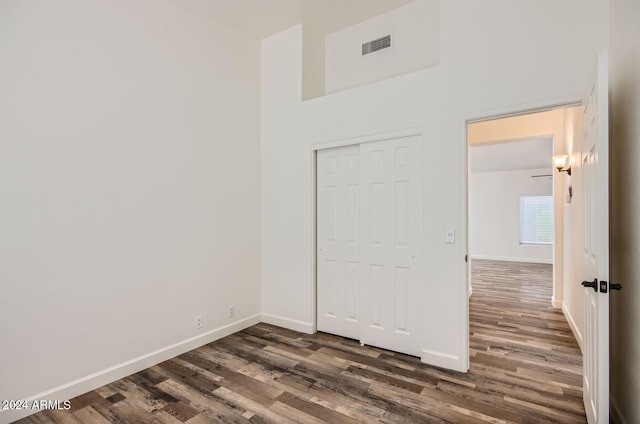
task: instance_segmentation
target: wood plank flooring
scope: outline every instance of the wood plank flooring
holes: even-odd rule
[[[470,302],[471,370],[467,373],[459,373],[425,365],[416,358],[371,347],[362,347],[355,341],[321,333],[308,335],[264,324],[260,324],[73,399],[71,411],[45,411],[24,419],[19,423],[164,423],[168,424],[253,423],[480,423],[586,423],[582,400],[580,351],[562,313],[551,307],[551,265],[481,261],[472,263],[473,293]]]

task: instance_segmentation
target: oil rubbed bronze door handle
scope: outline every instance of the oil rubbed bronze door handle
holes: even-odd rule
[[[589,287],[593,288],[597,293],[598,289],[598,281],[599,280],[595,279],[594,280],[590,282],[588,281],[584,281],[580,284],[585,287]]]

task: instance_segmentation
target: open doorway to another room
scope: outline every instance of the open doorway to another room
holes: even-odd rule
[[[467,128],[468,157],[469,253],[471,259],[479,259],[529,263],[544,263],[552,265],[552,305],[557,308],[562,307],[564,292],[563,282],[565,278],[563,263],[565,253],[564,232],[564,217],[569,209],[571,200],[567,196],[570,183],[565,174],[558,174],[553,167],[551,157],[568,149],[576,136],[576,123],[581,120],[582,106],[572,106],[512,116],[491,118],[469,122]],[[548,209],[549,196],[553,197],[553,216],[549,218]],[[537,196],[547,197],[536,200]],[[552,225],[553,233],[548,233]]]
[[[550,396],[539,405],[557,403],[580,416],[585,413],[582,404],[582,359],[581,348],[576,336],[576,323],[566,317],[578,314],[582,311],[565,311],[564,284],[568,270],[563,269],[565,212],[572,202],[567,192],[570,182],[553,168],[551,156],[564,152],[566,139],[573,140],[574,118],[583,111],[577,106],[467,123],[468,162],[468,203],[469,295],[470,367],[491,372],[508,372],[510,384],[516,384],[523,393],[514,393],[514,403],[533,400],[527,398],[526,392],[540,390],[542,380]]]

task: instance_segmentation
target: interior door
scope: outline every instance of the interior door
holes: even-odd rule
[[[359,339],[359,274],[360,268],[359,259],[359,147],[355,145],[346,147],[322,150],[317,151],[317,238],[317,330],[355,339]]]
[[[360,148],[361,226],[361,311],[360,342],[420,357],[421,338],[420,309],[422,270],[422,192],[421,145],[418,137],[403,138],[362,144]]]
[[[582,155],[582,181],[584,193],[582,209],[583,215],[583,266],[585,313],[583,396],[588,422],[592,424],[609,423],[609,243],[609,234],[608,149],[609,145],[608,128],[608,73],[607,54],[599,54],[597,66],[597,76],[584,110],[584,131]]]

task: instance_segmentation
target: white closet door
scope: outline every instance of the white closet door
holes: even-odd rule
[[[372,345],[420,357],[421,336],[420,303],[422,292],[422,192],[421,145],[417,136],[399,139],[368,143],[360,145],[361,237],[360,251],[361,265],[361,312],[360,339],[363,344]]]
[[[359,339],[359,273],[360,269],[359,258],[359,183],[359,145],[317,151],[317,330],[355,339]]]

